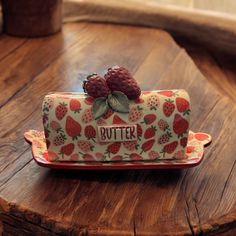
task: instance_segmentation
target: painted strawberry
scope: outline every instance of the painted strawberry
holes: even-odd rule
[[[154,137],[157,129],[156,128],[155,126],[152,126],[150,127],[146,130],[144,134],[144,138],[147,139]]]
[[[170,90],[162,90],[164,91],[159,91],[158,94],[168,97],[171,97],[175,94],[174,91]]]
[[[70,158],[71,161],[79,161],[80,159],[80,158],[79,154],[75,153],[71,155]]]
[[[60,125],[57,121],[52,121],[50,122],[50,126],[54,131],[58,132],[63,130],[62,129]]]
[[[118,116],[119,115],[114,115],[112,124],[125,124],[127,123]]]
[[[181,116],[182,115],[176,114],[175,115],[173,125],[173,129],[175,133],[181,136],[184,133],[188,130],[189,126],[189,125],[188,121]]]
[[[40,149],[42,148],[42,143],[38,140],[33,140],[32,143],[32,145]]]
[[[65,116],[66,115],[68,110],[67,105],[66,103],[60,103],[56,108],[55,110],[55,114],[58,120],[62,120]]]
[[[163,152],[166,153],[170,154],[174,152],[177,147],[178,143],[177,141],[174,141],[170,143],[165,145],[163,149]]]
[[[143,143],[141,147],[142,150],[140,154],[143,154],[141,153],[146,152],[152,148],[155,142],[155,139],[150,139],[152,140],[149,140]]]
[[[119,152],[121,145],[121,143],[120,142],[117,142],[109,144],[107,148],[107,151],[110,155],[110,153],[115,154]]]
[[[75,147],[73,143],[71,143],[64,146],[62,146],[60,150],[60,154],[62,154],[62,156],[65,155],[69,156],[70,155],[73,153],[74,149],[74,147]]]
[[[196,133],[195,136],[196,139],[200,141],[203,141],[209,139],[209,136],[207,134],[203,133]]]
[[[123,145],[127,150],[132,151],[136,150],[138,147],[137,141],[125,141],[127,142],[123,142]]]
[[[84,104],[91,105],[92,105],[95,99],[93,97],[87,96],[89,97],[86,97],[84,101],[86,103]]]
[[[95,140],[94,140],[96,136],[96,132],[95,128],[91,125],[89,125],[85,127],[84,133],[86,138],[91,139],[95,142]]]
[[[120,155],[116,155],[114,156],[109,160],[114,161],[122,161],[122,156]]]
[[[160,154],[156,151],[153,150],[149,152],[148,155],[148,156],[150,160],[154,160],[160,157]]]
[[[96,152],[95,155],[97,161],[101,161],[105,158],[104,154],[100,152]]]
[[[136,107],[132,107],[129,112],[128,118],[130,122],[135,122],[142,118],[143,115],[142,108],[138,106]]]
[[[137,132],[138,140],[142,141],[141,140],[141,139],[143,132],[142,128],[140,124],[136,124],[137,128]]]
[[[144,116],[144,118],[143,122],[140,123],[144,123],[148,125],[153,123],[156,119],[156,115],[154,114],[148,114]]]
[[[180,139],[180,143],[182,147],[186,147],[187,145],[187,141],[188,141],[187,137],[184,137]]]
[[[112,109],[108,109],[106,113],[102,116],[104,119],[107,119],[113,115],[114,111]]]
[[[81,125],[70,116],[69,115],[66,119],[66,123],[65,127],[67,134],[71,137],[72,137],[73,140],[79,138],[77,137],[81,135]]]
[[[77,144],[80,150],[84,152],[85,153],[92,151],[93,151],[94,147],[94,146],[90,141],[86,140],[81,140],[77,142]]]
[[[193,153],[195,150],[195,146],[187,146],[186,153]]]
[[[179,97],[177,97],[176,100],[176,105],[179,112],[183,112],[183,115],[187,115],[185,114],[189,115],[190,113],[190,107],[189,100],[188,102],[185,98]]]
[[[138,161],[142,160],[142,156],[136,153],[131,153],[129,156],[130,160],[137,161]]]
[[[186,156],[184,150],[180,150],[174,154],[174,158],[179,159],[184,159]]]
[[[140,97],[136,99],[133,101],[137,104],[141,104],[144,103],[144,99],[143,99]]]
[[[163,112],[167,118],[168,117],[171,116],[171,115],[174,111],[175,110],[175,106],[173,102],[174,102],[174,101],[170,99],[166,99],[163,105]]]
[[[43,157],[44,156],[46,160],[52,161],[56,161],[58,159],[58,155],[54,152],[49,150],[48,151],[43,153]]]
[[[106,125],[107,124],[106,120],[102,119],[104,118],[100,118],[96,120],[97,125],[101,125],[99,126]]]
[[[152,94],[148,97],[147,101],[147,105],[150,109],[151,110],[155,110],[160,106],[160,102],[159,98],[157,94]]]
[[[64,134],[59,134],[61,135],[56,136],[53,141],[54,145],[57,146],[63,145],[65,143],[66,137]]]
[[[161,136],[158,140],[158,143],[161,144],[167,143],[172,136],[170,132],[168,132],[162,135]]]
[[[83,157],[84,161],[94,161],[94,157],[90,154],[86,154],[88,153],[84,154],[83,153]]]
[[[93,116],[92,111],[91,109],[88,109],[84,110],[84,111],[82,115],[82,122],[84,123],[88,123],[92,121],[93,120]]]
[[[169,125],[168,122],[162,119],[161,118],[158,122],[158,126],[160,130],[165,131],[169,129]]]
[[[74,111],[74,113],[79,113],[81,109],[81,104],[79,100],[77,99],[71,99],[69,104],[71,112],[72,111]]]

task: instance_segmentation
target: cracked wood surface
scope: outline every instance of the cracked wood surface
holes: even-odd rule
[[[228,57],[219,57],[201,48],[192,46],[182,41],[182,48],[176,44],[169,34],[161,30],[117,25],[84,23],[65,25],[62,33],[47,38],[31,39],[20,39],[4,36],[0,36],[0,85],[2,93],[0,95],[0,138],[0,208],[2,225],[1,230],[7,235],[181,235],[203,234],[210,235],[233,235],[236,231],[236,175],[235,144],[236,136],[235,129],[236,107],[235,102],[236,70],[233,66],[233,59],[228,62]],[[45,94],[50,91],[81,91],[81,83],[84,77],[91,72],[103,73],[105,69],[114,64],[124,65],[131,71],[144,89],[185,88],[190,94],[193,107],[191,129],[195,131],[201,130],[212,134],[213,142],[206,150],[205,158],[199,166],[192,169],[179,171],[170,170],[120,171],[81,171],[49,170],[38,166],[32,159],[30,147],[23,139],[23,132],[29,129],[42,129],[41,118],[41,103]],[[191,55],[197,65],[192,61],[187,52]],[[183,48],[186,44],[187,53]]]

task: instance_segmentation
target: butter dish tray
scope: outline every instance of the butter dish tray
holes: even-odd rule
[[[200,132],[195,133],[190,130],[188,136],[188,141],[186,151],[186,159],[177,159],[172,160],[158,159],[150,161],[151,160],[146,161],[139,159],[137,155],[135,157],[136,159],[132,161],[118,161],[123,158],[117,156],[117,161],[110,162],[92,161],[90,160],[82,162],[76,161],[77,158],[76,155],[74,161],[64,162],[52,162],[48,160],[48,153],[46,144],[45,139],[44,131],[30,130],[25,132],[24,136],[27,142],[29,142],[32,146],[32,151],[33,157],[36,163],[41,166],[54,169],[62,169],[95,170],[111,170],[134,169],[182,169],[187,168],[194,167],[200,164],[203,159],[204,153],[204,147],[211,143],[211,136],[208,134]]]

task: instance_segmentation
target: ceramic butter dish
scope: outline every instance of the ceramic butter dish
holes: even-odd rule
[[[42,106],[44,129],[46,138],[50,161],[69,161],[73,160],[82,161],[113,161],[120,160],[124,161],[164,159],[185,158],[185,151],[189,129],[190,105],[189,97],[186,91],[182,90],[157,91],[143,92],[138,99],[130,101],[128,113],[121,113],[108,109],[106,113],[98,119],[94,119],[92,107],[94,100],[86,95],[77,93],[53,93],[46,96]]]
[[[32,143],[32,149],[35,160],[45,166],[59,168],[96,168],[98,164],[102,169],[111,168],[124,168],[124,163],[128,163],[128,168],[140,168],[144,164],[150,168],[169,167],[180,168],[179,162],[185,166],[193,166],[201,161],[203,154],[203,147],[212,140],[208,134],[189,132],[191,110],[190,109],[190,99],[188,93],[182,89],[164,90],[142,91],[137,83],[128,70],[122,67],[116,66],[108,69],[104,77],[94,74],[90,75],[83,83],[84,93],[70,92],[56,92],[46,95],[42,104],[42,115],[44,132],[32,131],[25,132],[25,138]],[[60,165],[51,163],[69,163]],[[70,163],[79,163],[74,165]]]

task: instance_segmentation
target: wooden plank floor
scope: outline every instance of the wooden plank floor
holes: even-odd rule
[[[235,96],[236,78],[235,59],[209,52],[201,47],[192,45],[184,41],[178,41],[186,48],[194,63],[183,48],[179,47],[167,33],[156,29],[104,24],[81,23],[79,24],[66,24],[62,33],[48,38],[30,39],[21,39],[5,36],[0,37],[0,122],[0,209],[3,228],[6,235],[43,235],[158,235],[207,234],[212,235],[236,232],[236,173],[235,168],[236,113]],[[181,171],[112,171],[102,172],[51,171],[37,166],[32,159],[30,148],[23,138],[23,133],[28,129],[42,129],[41,114],[41,103],[45,94],[50,91],[81,91],[81,80],[92,71],[100,73],[114,64],[123,65],[130,69],[144,89],[185,88],[190,92],[193,106],[193,111],[191,128],[196,131],[200,130],[212,133],[213,143],[206,151],[205,159],[198,168]]]

